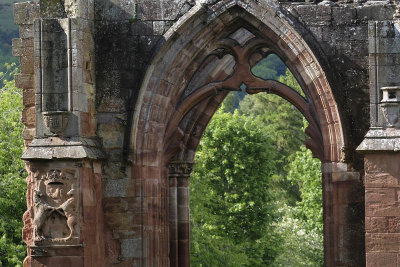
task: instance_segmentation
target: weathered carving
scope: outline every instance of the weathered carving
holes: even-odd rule
[[[188,162],[174,161],[169,163],[169,176],[190,176],[191,173],[193,169],[193,162]]]
[[[380,105],[383,112],[383,114],[387,122],[387,126],[390,127],[396,128],[400,128],[400,86],[393,86],[389,87],[382,87],[381,89],[383,93],[383,97]]]
[[[78,224],[77,193],[77,180],[73,173],[66,174],[62,170],[56,169],[51,169],[46,174],[37,176],[36,187],[33,194],[34,208],[34,241],[36,245],[41,244],[59,243],[64,244],[76,243],[80,234],[77,228]]]
[[[56,135],[58,135],[62,133],[65,129],[68,123],[69,117],[69,116],[68,112],[43,112],[43,115],[46,128],[51,132]]]
[[[77,0],[64,0],[64,6],[65,12],[67,16],[68,17],[72,18],[77,16],[78,10]]]

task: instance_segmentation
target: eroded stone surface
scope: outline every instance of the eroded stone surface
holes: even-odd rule
[[[394,263],[397,253],[396,236],[387,236],[398,231],[398,163],[391,154],[367,156],[365,177],[360,176],[363,170],[361,156],[354,153],[370,126],[380,126],[384,115],[376,108],[380,101],[379,88],[398,82],[398,38],[392,19],[396,7],[385,2],[351,3],[325,1],[321,4],[268,1],[224,1],[76,0],[42,0],[38,3],[22,3],[15,6],[15,21],[20,27],[20,38],[13,41],[13,53],[21,59],[21,74],[15,78],[17,85],[23,89],[25,107],[23,115],[25,145],[31,145],[24,155],[29,170],[27,199],[28,209],[24,216],[23,238],[31,248],[29,256],[40,253],[51,257],[28,258],[23,266],[112,266],[166,266],[172,262],[168,254],[170,244],[175,244],[176,265],[180,257],[187,262],[188,255],[179,256],[178,227],[169,227],[170,220],[179,220],[170,210],[169,201],[175,201],[173,193],[185,195],[187,188],[186,179],[174,180],[184,173],[184,168],[167,169],[170,162],[191,162],[204,129],[227,92],[217,91],[202,102],[199,97],[189,98],[207,82],[223,80],[232,73],[219,64],[215,67],[202,63],[220,40],[226,38],[242,27],[252,35],[268,41],[272,50],[280,56],[295,74],[311,102],[313,121],[307,132],[311,137],[307,144],[323,162],[326,266],[364,266],[379,266]],[[41,69],[51,78],[64,77],[56,80],[61,93],[54,111],[69,111],[68,126],[54,136],[41,111],[43,93],[59,92],[47,85],[46,92],[41,91]],[[399,133],[382,129],[370,129],[361,148],[370,153],[400,150]],[[67,26],[70,30],[44,33],[43,40],[33,22],[39,18]],[[83,244],[82,248],[63,248],[58,250],[34,247],[47,240],[49,245],[64,242],[69,237],[82,239],[77,244]],[[45,182],[54,174],[66,173],[66,169],[77,169],[74,182]],[[40,59],[40,41],[47,41],[43,56],[52,55],[48,61],[61,63],[51,70],[40,65],[47,62]],[[187,206],[182,202],[182,233],[187,234]],[[33,168],[37,161],[47,162],[39,174]],[[364,215],[362,177],[366,188],[366,218]],[[364,251],[364,217],[367,234],[367,255]],[[68,216],[71,203],[76,206],[77,216]],[[168,231],[175,231],[177,239],[171,243]],[[61,160],[70,160],[67,165],[52,164]],[[54,213],[54,227],[47,222]],[[175,178],[169,179],[167,174],[176,172]],[[201,78],[192,79],[197,72]],[[81,201],[74,199],[81,193]],[[174,125],[170,132],[167,125]]]

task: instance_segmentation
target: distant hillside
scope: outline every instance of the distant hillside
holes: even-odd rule
[[[0,72],[4,71],[4,63],[16,62],[17,58],[12,57],[11,51],[11,47],[12,39],[18,37],[19,33],[18,26],[14,25],[13,12],[13,3],[23,2],[27,0],[0,0]]]

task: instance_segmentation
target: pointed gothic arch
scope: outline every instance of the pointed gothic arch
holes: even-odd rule
[[[335,220],[334,214],[338,210],[333,205],[333,197],[331,176],[337,164],[341,164],[340,153],[346,142],[338,106],[333,95],[328,76],[329,69],[317,47],[317,43],[295,20],[273,1],[258,3],[247,1],[219,1],[213,5],[196,5],[165,34],[163,42],[147,71],[142,83],[134,115],[130,146],[134,165],[132,176],[144,186],[154,186],[153,195],[142,196],[152,201],[152,209],[142,206],[142,220],[143,224],[142,239],[147,242],[142,251],[142,257],[149,265],[170,262],[171,266],[184,266],[189,262],[188,211],[188,203],[177,203],[179,189],[187,192],[187,179],[198,143],[209,121],[229,91],[237,88],[242,82],[249,86],[248,92],[266,91],[277,94],[285,98],[297,107],[311,124],[306,133],[311,137],[306,144],[320,160],[331,169],[323,173],[325,265],[330,266],[339,261],[340,250],[337,235],[339,222]],[[264,48],[268,49],[279,56],[292,72],[305,92],[307,99],[302,97],[285,85],[275,81],[265,81],[251,75],[244,65],[251,55]],[[188,86],[192,79],[202,68],[210,55],[217,55],[220,59],[229,54],[236,67],[234,73],[224,73],[224,64],[214,65],[213,74],[204,78],[203,83],[188,92]],[[241,45],[228,37],[241,27],[245,29],[256,37]],[[181,222],[177,213],[179,204],[182,211],[186,210],[185,217]]]

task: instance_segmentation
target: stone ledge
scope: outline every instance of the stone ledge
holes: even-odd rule
[[[360,173],[358,172],[335,172],[333,173],[332,174],[332,182],[340,182],[355,181],[359,181],[360,179]]]
[[[30,145],[24,152],[21,158],[24,160],[32,160],[69,159],[81,159],[85,158],[94,159],[103,159],[107,157],[101,148],[100,142],[94,139],[87,138],[73,137],[69,138],[51,137],[47,138],[35,138]]]
[[[50,245],[40,246],[42,245],[36,246],[37,245],[30,246],[31,252],[31,256],[32,258],[36,258],[54,256],[83,256],[83,244],[72,245],[68,245],[64,244],[65,245]]]
[[[381,151],[386,152],[390,151],[393,152],[400,152],[400,130],[396,129],[370,129],[361,143],[356,150],[361,153],[364,153],[372,151],[377,152]]]

